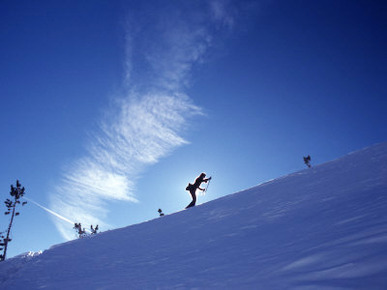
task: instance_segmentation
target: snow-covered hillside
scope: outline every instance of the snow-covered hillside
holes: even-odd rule
[[[140,224],[99,234],[91,238],[81,239],[58,245],[36,256],[20,256],[0,263],[0,289],[184,289],[189,288],[238,289],[387,289],[387,142],[348,155],[337,160],[292,174],[196,207]]]

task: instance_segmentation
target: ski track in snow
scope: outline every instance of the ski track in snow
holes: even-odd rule
[[[147,222],[99,234],[94,237],[76,240],[55,246],[39,255],[22,255],[0,263],[0,289],[226,289],[387,289],[387,142],[353,153],[336,160],[279,178],[250,189],[220,198],[202,205]]]

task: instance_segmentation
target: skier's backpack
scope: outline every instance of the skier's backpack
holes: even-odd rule
[[[186,188],[187,191],[191,191],[194,187],[193,188],[193,184],[189,183]]]

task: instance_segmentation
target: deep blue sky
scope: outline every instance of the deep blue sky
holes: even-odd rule
[[[2,1],[0,5],[0,127],[2,139],[0,150],[0,192],[3,199],[7,198],[10,184],[19,178],[26,189],[26,196],[72,220],[85,223],[103,222],[102,230],[128,225],[156,217],[159,206],[168,214],[183,209],[191,200],[183,188],[203,170],[214,176],[208,195],[198,197],[199,203],[219,197],[304,168],[302,156],[311,154],[313,164],[323,163],[353,151],[387,139],[386,62],[386,4],[382,1],[151,1],[141,4],[137,1]],[[39,250],[64,240],[66,228],[71,233],[71,224],[58,224],[58,219],[30,203],[16,220],[14,240],[10,245],[10,256],[29,250]],[[0,223],[5,230],[8,221],[5,215]]]

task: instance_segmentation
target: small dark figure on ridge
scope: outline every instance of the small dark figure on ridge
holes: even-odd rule
[[[310,160],[311,162],[311,158],[309,154],[307,157],[303,157],[304,161],[305,164],[310,168],[311,167]]]
[[[202,191],[205,191],[205,189],[200,187],[201,183],[205,182],[206,184],[210,179],[211,181],[211,177],[207,178],[205,173],[201,173],[195,180],[195,181],[192,185],[190,182],[186,188],[186,190],[191,194],[192,200],[192,201],[186,208],[187,210],[187,208],[195,206],[196,202],[196,190],[198,189]]]

